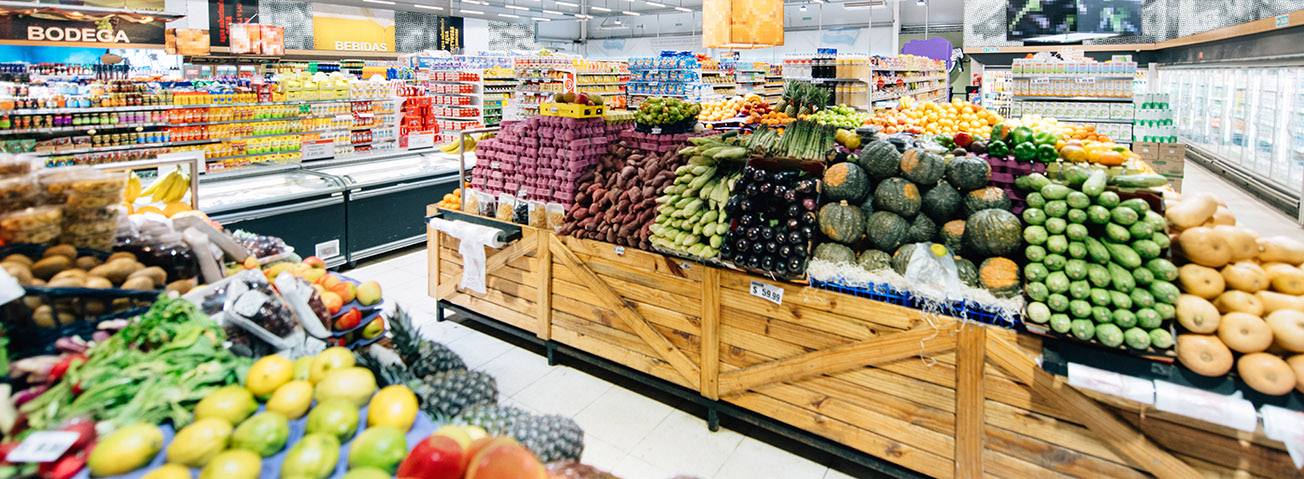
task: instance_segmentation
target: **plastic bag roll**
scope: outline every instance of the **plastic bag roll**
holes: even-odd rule
[[[485,279],[486,254],[485,247],[500,248],[504,245],[503,231],[499,229],[470,223],[462,221],[451,221],[436,218],[429,220],[430,227],[450,235],[459,240],[459,253],[463,258],[461,288],[473,291],[482,294],[486,294]]]

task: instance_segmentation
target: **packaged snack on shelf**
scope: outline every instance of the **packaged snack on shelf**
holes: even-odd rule
[[[11,211],[36,206],[39,199],[35,178],[31,175],[23,175],[0,179],[0,212]]]
[[[542,228],[547,227],[546,204],[542,202],[532,200],[528,202],[528,225],[534,227]]]
[[[6,244],[28,243],[35,244],[44,244],[54,239],[59,235],[61,227],[62,211],[59,206],[42,206],[15,211],[0,216],[0,240],[4,240]]]
[[[231,344],[230,349],[240,356],[257,357],[274,353],[289,347],[294,343],[293,337],[300,328],[294,312],[259,270],[245,270],[222,281],[195,290],[185,295],[185,299],[199,305],[201,310],[222,325]]]
[[[513,219],[514,211],[517,199],[512,195],[507,193],[499,193],[497,200],[497,205],[493,216],[496,220],[511,222]]]
[[[0,176],[17,175],[29,174],[32,170],[32,160],[20,156],[0,155]]]
[[[564,225],[565,219],[565,207],[559,203],[551,202],[546,204],[546,208],[547,226],[552,228],[555,231],[560,231]]]
[[[473,191],[478,199],[478,208],[473,212],[476,214],[482,216],[491,218],[496,217],[496,199],[493,194],[486,192],[473,190]],[[469,208],[467,212],[471,212]]]

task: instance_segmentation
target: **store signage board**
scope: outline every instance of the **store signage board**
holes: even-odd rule
[[[395,18],[393,10],[388,10],[314,3],[312,7],[313,11],[312,25],[314,48],[319,50],[381,52],[395,52]]]
[[[329,158],[333,157],[334,153],[334,141],[329,139],[315,140],[303,142],[300,149],[301,155],[301,160],[311,160]]]
[[[1155,397],[1154,405],[1159,411],[1169,412],[1248,432],[1255,432],[1258,421],[1256,411],[1253,404],[1237,395],[1231,396],[1157,380],[1154,381]]]
[[[230,25],[249,23],[259,14],[259,4],[257,0],[209,0],[208,4],[209,12],[209,27],[210,33],[209,38],[211,46],[229,46],[231,38]]]
[[[1296,468],[1304,468],[1304,413],[1265,404],[1260,410],[1262,418],[1264,434],[1267,438],[1283,442]]]
[[[413,149],[430,148],[434,146],[435,142],[433,132],[422,132],[407,135],[407,144],[409,149]]]
[[[6,461],[13,463],[38,463],[55,461],[77,441],[80,435],[76,432],[70,431],[39,431],[31,434],[26,439],[6,455]]]
[[[111,22],[109,28],[101,29],[95,21],[84,21],[15,14],[7,16],[7,22],[0,26],[0,40],[15,40],[47,43],[51,44],[70,43],[133,44],[155,44],[162,45],[166,43],[165,23],[157,20],[143,23],[128,21]]]
[[[1154,404],[1155,389],[1152,381],[1125,375],[1071,362],[1067,364],[1067,372],[1069,384],[1073,386],[1100,392],[1124,398],[1145,404]]]
[[[1290,26],[1289,14],[1283,14],[1275,17],[1275,28],[1281,28]]]
[[[750,280],[750,291],[751,295],[770,301],[778,305],[782,305],[783,293],[783,288],[756,280]]]

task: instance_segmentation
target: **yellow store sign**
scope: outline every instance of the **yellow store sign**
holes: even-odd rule
[[[334,5],[313,4],[313,25],[314,49],[322,50],[381,52],[395,52],[395,24],[394,11]]]

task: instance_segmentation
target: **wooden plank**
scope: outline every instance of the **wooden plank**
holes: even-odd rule
[[[694,281],[700,281],[705,267],[701,264],[684,261],[657,253],[643,251],[630,247],[625,248],[625,253],[620,255],[613,254],[615,245],[604,242],[581,239],[567,236],[560,238],[576,255],[602,258],[610,260],[615,263],[626,265],[636,271],[645,272],[651,272]]]
[[[825,394],[824,390],[817,391],[811,388],[809,383],[816,381],[828,382],[833,381],[825,377],[792,383],[784,383],[766,388],[761,394],[802,408],[819,415],[832,418],[860,428],[870,430],[886,438],[906,444],[945,458],[951,458],[956,449],[953,436],[950,431],[940,432],[879,412],[872,403],[862,402],[855,396]]]
[[[994,400],[988,398],[984,413],[988,428],[997,427],[1016,432],[1031,438],[1072,449],[1116,463],[1127,464],[1127,459],[1119,455],[1099,441],[1086,427]]]
[[[1266,476],[1261,476],[1215,464],[1205,461],[1200,458],[1186,455],[1179,455],[1180,458],[1190,464],[1200,472],[1205,479],[1224,479],[1228,478],[1243,479],[1266,479]],[[1293,476],[1298,477],[1298,472]]]
[[[588,288],[558,279],[554,275],[553,288],[554,309],[564,310],[572,314],[605,324],[606,326],[625,330],[633,334],[633,329],[620,322],[612,311],[599,304]],[[683,331],[696,332],[700,330],[700,318],[664,308],[658,305],[635,301],[630,301],[629,305],[644,318],[651,322]]]
[[[1025,462],[1058,475],[1087,478],[1143,479],[1149,476],[1126,465],[1105,460],[1063,445],[1037,440],[1022,434],[1018,431],[1011,431],[1003,428],[987,427],[984,431],[987,441],[987,449]],[[984,468],[993,465],[985,461]]]
[[[719,282],[720,270],[716,268],[706,268],[701,283],[702,299],[701,330],[701,353],[700,357],[701,377],[701,394],[710,399],[719,400],[719,381],[720,325],[721,311]]]
[[[437,292],[439,284],[441,260],[440,259],[440,239],[442,235],[436,230],[427,224],[427,256],[428,262],[427,267],[428,271],[427,280],[427,296],[434,298],[438,298]],[[428,215],[430,209],[433,204],[428,207]],[[444,318],[437,318],[441,320]]]
[[[487,274],[486,278],[494,277],[524,285],[534,286],[537,281],[533,272],[522,269],[516,266],[528,258],[519,258],[518,260],[498,269],[491,274]],[[444,276],[450,276],[459,281],[462,274],[462,270],[460,265],[444,259],[441,263],[441,271]]]
[[[485,263],[485,269],[486,275],[495,271],[499,268],[517,258],[524,255],[528,252],[532,252],[536,247],[538,235],[525,235],[519,240],[503,248],[498,252],[488,257]],[[458,282],[442,283],[436,293],[436,299],[442,299],[448,297],[451,293],[457,290]]]
[[[691,298],[700,298],[702,293],[700,281],[694,281],[670,275],[641,270],[613,261],[610,256],[599,256],[576,254],[589,268],[600,275],[618,278],[629,283],[638,285]]]
[[[489,300],[495,303],[512,309],[521,313],[535,315],[535,305],[534,300],[536,293],[534,286],[518,283],[495,276],[489,276],[485,278],[486,284],[486,293],[482,294],[467,290],[457,291],[453,294],[462,294]],[[456,277],[445,276],[454,283]]]
[[[1131,461],[1131,465],[1146,470],[1160,479],[1197,477],[1198,473],[1188,465],[1157,446],[1136,430],[1121,421],[1095,402],[1065,384],[1057,384],[1054,377],[1040,369],[1036,362],[1017,347],[1003,340],[997,339],[988,342],[988,358],[1032,387],[1035,392],[1045,395],[1065,405],[1065,408],[1076,413],[1087,427],[1118,453]]]
[[[533,315],[516,311],[484,299],[460,293],[456,293],[445,300],[495,319],[529,331],[535,324]]]
[[[985,448],[984,427],[984,376],[986,328],[979,325],[967,323],[960,327],[957,349],[956,400],[955,456],[956,477],[965,478],[981,477],[983,472],[983,452]]]
[[[913,330],[894,333],[873,339],[835,347],[746,368],[721,375],[719,392],[723,395],[734,394],[778,380],[788,381],[870,365],[955,348],[955,336],[945,331],[938,331],[931,328],[921,328]]]
[[[1224,436],[1126,411],[1115,411],[1115,414],[1138,429],[1161,446],[1173,451],[1192,453],[1198,452],[1198,456],[1208,462],[1257,475],[1272,477],[1286,477],[1297,476],[1301,474],[1286,453],[1245,441],[1240,441],[1232,437]]]
[[[599,279],[609,286],[621,296],[630,301],[656,305],[688,315],[696,317],[701,313],[701,307],[700,286],[695,286],[696,290],[692,296],[688,296],[667,292],[654,287],[649,287],[627,281],[622,277],[595,273]],[[558,255],[554,254],[554,263],[553,272],[554,280],[566,281],[584,288],[589,288],[580,274],[569,269],[558,259]],[[598,298],[591,293],[577,298],[598,304]]]
[[[1160,420],[1243,442],[1252,443],[1266,448],[1285,452],[1285,446],[1282,442],[1269,439],[1263,434],[1262,427],[1253,432],[1243,431],[1172,413],[1156,410],[1153,406],[1132,401],[1119,397],[1088,390],[1079,390],[1085,395],[1101,403],[1118,412],[1129,412],[1135,415],[1143,415],[1150,421]]]
[[[669,364],[658,358],[641,353],[646,347],[637,336],[609,328],[604,328],[589,321],[558,311],[553,312],[554,340],[567,345],[602,357],[606,359],[685,387],[692,388]],[[641,346],[638,350],[621,346],[629,342],[634,342]]]
[[[811,351],[835,346],[847,343],[857,339],[868,339],[879,336],[880,331],[862,338],[851,338],[812,327],[807,324],[799,324],[725,306],[722,313],[722,317],[726,318],[730,326],[766,338],[772,342],[780,342],[805,348]]]
[[[546,341],[551,339],[552,289],[552,266],[550,241],[537,241],[537,247],[536,256],[540,269],[536,277],[537,282],[536,291],[537,318],[538,324],[536,332],[539,338]],[[553,236],[552,232],[540,232],[540,235]]]
[[[556,236],[549,236],[553,254],[561,258],[566,267],[579,274],[585,285],[601,299],[604,305],[611,309],[645,341],[650,345],[657,354],[668,362],[696,389],[700,380],[700,370],[680,351],[672,345],[649,325],[644,318],[626,304],[624,299],[595,273],[582,264],[580,259],[573,254]]]
[[[810,287],[783,282],[771,283],[784,289],[784,305],[778,305],[750,295],[750,282],[755,276],[740,272],[723,271],[721,281],[725,296],[724,303],[743,309],[754,310],[741,306],[755,304],[764,308],[755,312],[771,317],[792,320],[802,323],[801,319],[815,312],[832,313],[839,316],[882,325],[900,330],[911,329],[925,323],[922,313],[918,310]],[[866,316],[865,311],[873,311],[873,316]]]
[[[1016,479],[1034,478],[1039,479],[1074,479],[1070,476],[1049,470],[1015,457],[1006,455],[990,449],[984,452],[984,463],[989,466],[985,468],[984,475],[990,477],[1002,477]]]
[[[930,476],[942,478],[952,478],[954,473],[953,464],[951,460],[887,438],[875,433],[817,413],[812,413],[794,405],[757,393],[749,393],[730,398],[730,402],[775,419],[820,435],[896,464],[901,465]]]

